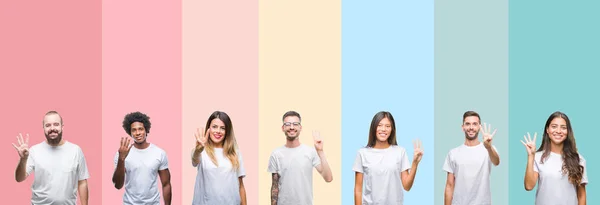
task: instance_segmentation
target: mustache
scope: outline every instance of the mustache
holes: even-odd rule
[[[50,130],[49,129],[48,134],[56,133],[57,134],[60,132],[57,130]]]

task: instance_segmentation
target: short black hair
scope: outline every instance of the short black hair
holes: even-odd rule
[[[150,117],[140,112],[134,112],[126,115],[123,121],[123,127],[127,134],[131,136],[131,124],[135,122],[139,122],[143,124],[145,129],[146,133],[149,133],[150,131],[151,126]]]
[[[294,116],[298,117],[301,122],[301,118],[299,113],[295,111],[289,111],[287,112],[283,115],[282,121],[284,121],[286,117]]]

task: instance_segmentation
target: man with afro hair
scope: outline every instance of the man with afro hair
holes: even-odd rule
[[[171,194],[170,173],[168,167],[168,162],[166,152],[157,146],[148,142],[147,137],[150,132],[151,124],[150,119],[146,114],[139,112],[134,112],[126,115],[123,121],[123,128],[130,137],[122,137],[119,149],[114,158],[115,171],[112,179],[116,189],[121,189],[125,184],[125,192],[123,196],[123,204],[130,205],[138,204],[151,205],[160,205],[160,196],[156,183],[157,175],[160,177],[165,205],[171,205]]]

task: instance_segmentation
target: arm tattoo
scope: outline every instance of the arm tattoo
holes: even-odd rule
[[[271,205],[277,205],[278,196],[279,190],[279,183],[280,175],[276,173],[273,173],[272,176],[272,180],[271,197]]]

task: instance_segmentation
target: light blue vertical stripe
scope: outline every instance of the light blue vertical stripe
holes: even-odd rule
[[[434,97],[433,50],[433,1],[347,1],[342,1],[342,198],[342,204],[353,204],[354,192],[354,174],[352,167],[358,149],[366,145],[370,122],[375,113],[383,110],[390,111],[396,120],[398,143],[407,149],[411,163],[413,152],[412,140],[419,137],[422,141],[426,153],[420,164],[412,190],[404,194],[404,204],[433,204],[433,147]]]

